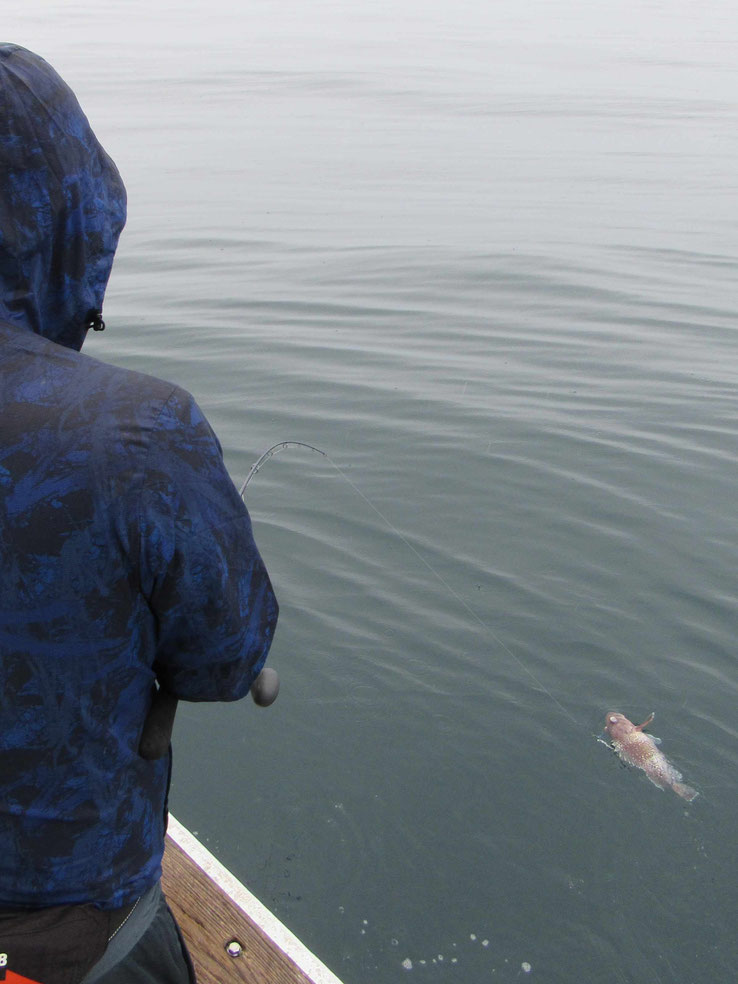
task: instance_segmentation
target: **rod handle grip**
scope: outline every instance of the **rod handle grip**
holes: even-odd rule
[[[178,703],[178,699],[166,690],[159,688],[154,695],[143,728],[139,746],[139,755],[148,762],[161,758],[167,754],[171,739],[175,715]]]

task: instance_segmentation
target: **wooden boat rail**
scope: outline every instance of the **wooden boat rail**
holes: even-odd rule
[[[198,984],[338,984],[343,983],[184,827],[170,814],[163,866],[163,889],[188,945],[196,969]]]

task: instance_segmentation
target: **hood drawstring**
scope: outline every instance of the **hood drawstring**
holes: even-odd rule
[[[90,309],[87,314],[85,320],[85,326],[87,330],[91,329],[95,331],[103,331],[105,328],[105,323],[102,317],[102,312],[95,309]]]

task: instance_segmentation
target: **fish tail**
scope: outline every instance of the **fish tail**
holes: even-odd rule
[[[672,785],[672,789],[680,796],[689,802],[693,801],[698,795],[698,791],[684,783],[680,782],[674,782]]]

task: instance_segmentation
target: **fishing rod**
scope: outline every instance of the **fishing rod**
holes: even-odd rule
[[[312,445],[297,441],[284,441],[276,444],[266,450],[252,466],[247,476],[240,489],[239,493],[242,499],[249,483],[267,461],[276,454],[289,447],[300,447],[308,449],[330,460],[328,454]]]
[[[175,716],[179,699],[161,686],[157,686],[144,722],[138,750],[141,757],[148,761],[156,760],[167,754],[171,740]],[[270,667],[264,667],[253,682],[249,691],[256,705],[262,707],[267,707],[274,703],[279,693],[280,682],[278,672]],[[274,445],[266,450],[252,466],[239,492],[242,499],[249,483],[267,461],[276,454],[289,447],[304,447],[327,458],[326,453],[311,445],[296,441],[284,441]]]
[[[146,760],[155,760],[166,755],[170,745],[174,721],[179,699],[158,685],[145,720],[139,745],[139,754]],[[278,672],[270,667],[264,667],[252,684],[249,691],[256,705],[262,707],[267,707],[274,703],[279,693],[280,682]],[[297,441],[282,441],[268,448],[252,465],[239,491],[239,495],[243,499],[248,484],[270,458],[289,447],[303,447],[331,460],[325,452],[311,445]]]

